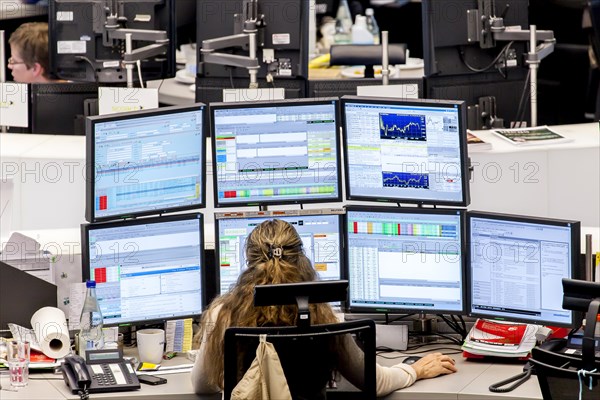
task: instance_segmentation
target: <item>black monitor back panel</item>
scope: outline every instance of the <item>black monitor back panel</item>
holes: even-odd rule
[[[26,327],[31,327],[30,318],[39,309],[46,306],[57,307],[57,289],[56,285],[52,284],[8,264],[0,261],[0,336],[2,331],[8,329],[7,323],[14,323]]]

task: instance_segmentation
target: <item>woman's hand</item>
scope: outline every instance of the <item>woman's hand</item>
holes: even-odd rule
[[[417,380],[431,378],[444,374],[450,374],[456,372],[457,370],[454,359],[447,355],[438,352],[429,354],[412,364],[412,366],[415,370],[417,375]]]

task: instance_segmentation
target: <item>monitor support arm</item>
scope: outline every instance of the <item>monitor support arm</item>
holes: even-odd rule
[[[127,87],[133,87],[133,73],[134,65],[139,61],[164,54],[168,51],[168,47],[170,42],[166,31],[122,28],[122,24],[128,20],[125,16],[123,10],[117,11],[117,6],[113,1],[105,0],[104,5],[101,9],[105,11],[102,22],[96,29],[101,30],[103,45],[107,47],[114,47],[117,40],[125,41],[125,51],[123,55],[123,61],[127,74]],[[133,40],[140,41],[155,42],[133,50]]]
[[[553,31],[543,30],[537,30],[536,25],[531,25],[529,30],[507,28],[504,24],[504,16],[508,10],[508,6],[500,17],[495,16],[495,0],[478,0],[478,9],[467,10],[468,30],[468,42],[479,42],[481,48],[490,48],[495,47],[497,41],[529,41],[529,51],[524,59],[530,70],[530,93],[531,115],[531,126],[537,126],[537,71],[542,60],[554,51],[554,47],[556,42]]]
[[[258,15],[258,0],[244,0],[242,17],[243,25],[241,33],[202,41],[202,47],[200,51],[201,59],[198,68],[199,73],[204,72],[203,64],[206,63],[247,68],[250,79],[250,88],[258,88],[257,77],[260,66],[257,56],[258,40],[257,41],[258,28],[264,26],[264,15]],[[229,47],[248,47],[248,55],[246,56],[215,52],[215,51]]]
[[[161,31],[134,29],[119,28],[119,25],[116,20],[116,15],[110,15],[105,26],[104,44],[111,46],[115,40],[125,40],[125,52],[123,55],[123,62],[125,65],[127,76],[127,87],[133,87],[133,73],[134,65],[139,61],[160,55],[166,53],[169,43],[169,39],[166,31]],[[154,42],[148,45],[133,50],[133,40],[147,41]]]

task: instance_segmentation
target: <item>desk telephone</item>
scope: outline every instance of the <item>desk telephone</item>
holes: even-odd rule
[[[61,368],[65,382],[74,394],[81,390],[86,390],[90,393],[96,393],[135,390],[140,388],[140,384],[136,375],[130,363],[124,361],[121,350],[116,349],[112,350],[86,350],[86,359],[80,356],[67,356]]]

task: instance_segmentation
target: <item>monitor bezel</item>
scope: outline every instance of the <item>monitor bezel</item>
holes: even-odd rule
[[[97,222],[131,218],[140,216],[159,215],[169,212],[176,212],[202,208],[206,207],[206,192],[207,188],[206,179],[206,154],[207,150],[206,136],[208,127],[207,114],[208,105],[201,103],[195,103],[191,105],[165,107],[154,109],[111,114],[86,118],[86,158],[87,162],[86,175],[86,208],[85,217],[88,222]],[[96,124],[120,120],[132,120],[138,118],[152,117],[194,111],[202,111],[202,124],[200,158],[200,178],[201,192],[199,201],[194,205],[166,207],[127,213],[122,213],[100,217],[96,215],[95,205],[96,173],[95,146],[95,128]]]
[[[215,213],[215,221],[214,225],[215,233],[215,267],[216,271],[214,280],[215,286],[215,295],[221,295],[226,293],[221,293],[220,255],[220,243],[219,239],[220,227],[220,221],[234,219],[281,219],[285,221],[284,217],[294,217],[329,216],[338,216],[338,232],[340,244],[339,256],[340,258],[340,275],[338,280],[343,280],[347,279],[346,254],[344,247],[345,243],[344,232],[344,216],[345,212],[344,209],[307,209],[305,210],[265,211],[249,212]]]
[[[341,175],[343,175],[341,164],[340,114],[339,99],[336,97],[329,97],[325,98],[309,98],[243,102],[227,103],[222,102],[214,103],[210,103],[209,108],[210,131],[212,154],[213,184],[213,188],[214,204],[216,208],[220,208],[246,206],[261,206],[295,204],[324,203],[334,203],[342,200],[342,183]],[[218,191],[219,192],[217,170],[215,123],[214,112],[223,109],[252,108],[287,107],[293,106],[333,104],[334,104],[336,122],[335,123],[336,133],[335,137],[337,149],[336,155],[337,180],[337,193],[335,197],[321,198],[323,197],[314,197],[310,198],[281,200],[275,199],[267,201],[232,201],[224,203],[219,201]]]
[[[201,310],[199,314],[185,314],[169,317],[162,319],[150,319],[134,320],[114,323],[103,321],[105,326],[118,326],[145,325],[163,322],[169,320],[199,317],[206,308],[208,299],[207,292],[211,290],[207,287],[206,270],[208,268],[205,261],[205,239],[204,216],[202,213],[192,213],[188,214],[181,214],[115,221],[92,223],[85,223],[81,225],[82,277],[83,282],[89,280],[91,276],[89,257],[89,235],[91,230],[98,229],[124,227],[157,223],[184,221],[199,219],[200,257],[200,266]]]
[[[344,215],[344,243],[346,266],[345,277],[350,281],[350,286],[348,290],[347,311],[351,313],[416,314],[414,313],[429,314],[437,314],[460,315],[466,315],[468,302],[467,295],[466,266],[466,249],[464,224],[466,223],[465,210],[457,208],[453,209],[449,208],[433,208],[411,207],[402,208],[382,206],[364,206],[350,205],[345,207],[347,212]],[[377,212],[393,214],[438,215],[442,215],[451,216],[458,215],[460,223],[461,253],[461,288],[462,306],[461,310],[434,309],[407,308],[405,307],[391,307],[356,305],[351,305],[351,294],[352,296],[351,284],[352,280],[349,269],[350,252],[348,227],[349,225],[349,213],[354,212]]]
[[[504,317],[479,311],[473,312],[472,282],[471,253],[471,236],[472,232],[471,225],[472,218],[476,218],[524,223],[538,224],[552,226],[571,227],[571,244],[573,248],[571,250],[571,279],[583,279],[583,274],[579,264],[579,254],[581,250],[581,225],[579,221],[532,216],[480,211],[473,210],[466,213],[466,229],[467,261],[466,265],[467,279],[467,295],[469,302],[467,310],[468,316],[499,321],[504,321],[572,328],[576,327],[581,318],[576,311],[571,311],[571,320],[570,324],[566,324],[554,321],[539,319],[533,319],[514,317],[510,316]]]
[[[465,207],[469,205],[470,199],[468,163],[469,163],[466,135],[466,109],[465,102],[452,100],[410,99],[402,99],[382,97],[350,96],[342,96],[340,100],[341,124],[343,132],[344,169],[346,197],[347,200],[354,200],[384,202],[401,203],[423,205],[440,205],[458,207]],[[348,153],[348,142],[346,124],[346,103],[361,104],[375,104],[395,106],[447,108],[455,107],[458,109],[459,119],[459,143],[461,174],[461,183],[462,199],[458,201],[443,201],[431,199],[422,199],[402,197],[378,196],[356,195],[352,193],[352,188],[350,184]]]

